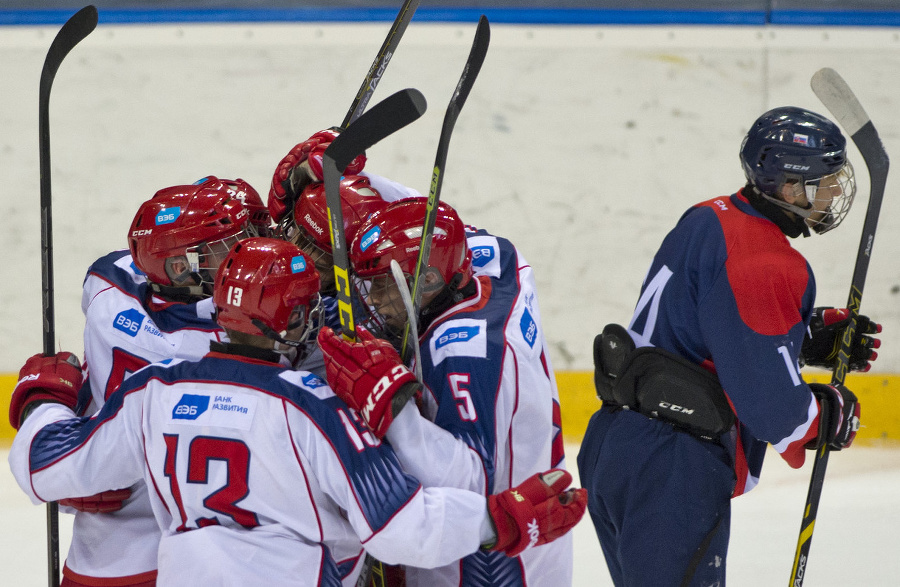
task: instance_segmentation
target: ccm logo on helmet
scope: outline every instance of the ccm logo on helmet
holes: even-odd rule
[[[799,171],[808,171],[811,167],[806,165],[793,164],[785,164],[783,168],[786,170]]]
[[[136,237],[139,236],[143,236],[148,235],[152,233],[152,229],[144,229],[140,230],[136,230],[132,232],[132,236]]]

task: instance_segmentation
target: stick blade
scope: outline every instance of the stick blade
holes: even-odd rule
[[[819,70],[812,76],[810,84],[813,91],[831,113],[850,135],[855,134],[871,120],[845,80],[833,69],[825,67]]]
[[[486,16],[482,15],[479,20],[470,53],[467,60],[465,69],[459,81],[452,100],[458,109],[462,108],[472,88],[484,61],[490,44],[490,25]]]
[[[423,115],[428,105],[423,95],[416,89],[408,88],[397,92],[377,104],[361,116],[336,137],[323,154],[323,164],[329,160],[333,161],[340,174],[354,158],[378,142],[416,120]]]
[[[91,4],[82,8],[66,21],[59,31],[51,44],[44,62],[41,77],[41,86],[51,82],[63,60],[70,51],[96,28],[98,21],[98,13],[96,7]]]

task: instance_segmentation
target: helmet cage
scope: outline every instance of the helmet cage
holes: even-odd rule
[[[774,204],[803,218],[808,226],[818,234],[823,234],[837,227],[849,213],[856,195],[856,185],[854,168],[848,160],[838,172],[823,177],[808,179],[792,174],[785,174],[785,184],[796,185],[795,191],[802,188],[808,203],[806,207],[796,206],[762,192],[763,197]],[[835,195],[828,193],[820,197],[820,192],[834,190],[836,188],[841,192]]]
[[[216,240],[202,243],[186,248],[185,253],[190,273],[202,284],[213,284],[219,263],[226,257],[235,244],[247,238],[259,236],[256,226],[248,223],[239,233]]]
[[[359,322],[368,330],[378,337],[386,340],[396,347],[400,344],[405,324],[408,320],[406,308],[397,288],[398,286],[390,272],[389,274],[376,276],[370,279],[364,279],[354,275],[352,279],[354,292],[357,298],[353,301],[361,300],[362,318]],[[404,272],[407,286],[411,291],[413,280],[411,275]],[[378,300],[380,304],[376,307],[370,300]]]

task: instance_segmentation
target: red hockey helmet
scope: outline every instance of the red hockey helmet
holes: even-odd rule
[[[217,274],[213,297],[219,325],[225,328],[254,335],[262,335],[279,340],[290,330],[303,326],[300,344],[306,343],[317,328],[320,311],[319,281],[318,274],[313,264],[297,246],[282,240],[256,236],[237,243],[223,262]],[[298,316],[292,317],[296,310],[300,311]]]
[[[307,245],[331,255],[332,248],[324,183],[314,183],[306,187],[295,204],[293,217],[294,223],[289,230],[288,239],[307,250]],[[348,243],[352,242],[360,225],[375,212],[386,207],[387,203],[381,197],[378,191],[372,187],[368,178],[364,176],[344,176],[340,183],[340,191],[345,238]]]
[[[262,236],[269,236],[271,229],[271,219],[268,208],[262,200],[260,194],[247,182],[240,178],[234,180],[220,179],[214,176],[209,176],[195,182],[195,185],[206,184],[208,188],[214,186],[217,182],[223,185],[225,190],[240,201],[248,211],[250,215],[250,221],[254,226],[258,234]]]
[[[373,215],[358,228],[349,253],[354,272],[363,280],[391,274],[390,264],[392,259],[397,261],[405,274],[409,277],[414,276],[421,242],[427,204],[427,198],[406,198],[392,203]],[[435,224],[428,266],[438,270],[445,284],[452,284],[456,276],[456,287],[463,287],[472,275],[471,252],[468,248],[464,225],[454,209],[441,201],[436,212]]]
[[[163,286],[182,285],[187,275],[199,275],[202,283],[212,284],[212,278],[219,261],[223,259],[234,243],[243,238],[256,235],[247,209],[224,182],[216,180],[190,185],[180,185],[162,189],[140,207],[129,230],[129,247],[136,266],[147,275],[149,281]],[[189,269],[175,276],[171,264],[171,259],[186,259]]]

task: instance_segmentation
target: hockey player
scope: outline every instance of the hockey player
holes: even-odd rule
[[[464,226],[453,208],[443,203],[438,208],[429,267],[425,274],[419,327],[423,382],[421,414],[415,402],[404,402],[420,386],[389,343],[360,327],[357,343],[349,344],[325,328],[318,338],[326,358],[327,378],[341,398],[358,408],[378,438],[386,435],[403,465],[426,486],[452,486],[489,496],[502,492],[549,466],[564,467],[555,377],[549,365],[530,268],[508,241],[484,234],[479,235],[492,241],[496,255],[489,259],[488,248],[482,249],[481,274],[475,276]],[[353,272],[373,313],[368,327],[395,344],[408,319],[389,265],[396,259],[410,284],[415,271],[427,201],[416,198],[395,202],[370,217],[359,229],[349,249]],[[545,546],[524,552],[518,560],[480,551],[438,569],[406,568],[409,585],[568,585],[572,578],[572,541],[567,537]],[[369,356],[391,355],[391,379],[375,382],[367,378]]]
[[[389,446],[379,441],[323,381],[308,372],[294,371],[286,354],[302,354],[312,342],[320,308],[318,276],[312,263],[295,245],[279,240],[253,237],[236,245],[217,272],[214,298],[217,319],[231,342],[212,342],[209,354],[197,361],[176,360],[147,367],[128,378],[92,419],[72,418],[80,370],[68,363],[68,352],[51,357],[36,355],[26,363],[11,402],[10,418],[17,421],[27,414],[10,454],[11,467],[22,488],[34,502],[135,483],[139,478],[155,488],[149,498],[163,535],[159,548],[159,583],[166,585],[337,585],[348,567],[357,566],[362,545],[382,560],[434,567],[479,549],[513,556],[561,536],[579,521],[585,506],[584,490],[565,490],[572,478],[564,471],[552,470],[526,478],[517,487],[486,499],[479,493],[457,489],[424,488],[401,468]],[[372,356],[368,377],[387,377],[391,365]],[[341,561],[334,556],[355,546],[357,557]]]
[[[139,207],[129,231],[129,250],[114,251],[91,264],[84,281],[82,305],[85,316],[84,347],[87,378],[81,391],[79,413],[94,414],[128,375],[151,363],[174,358],[196,360],[208,352],[210,340],[221,341],[225,335],[213,319],[212,282],[216,268],[234,243],[268,227],[268,214],[258,193],[243,180],[223,180],[210,176],[192,185],[179,185],[162,189]],[[60,500],[60,505],[74,508],[73,536],[63,570],[63,586],[108,584],[113,580],[117,586],[152,585],[156,576],[159,530],[152,516],[146,487],[142,482],[128,490],[106,492],[92,497]]]
[[[859,402],[845,385],[805,384],[798,369],[802,351],[806,364],[833,365],[832,350],[843,329],[834,309],[814,308],[815,284],[811,267],[786,239],[836,229],[848,212],[856,190],[844,136],[832,121],[801,108],[783,107],[766,112],[753,124],[739,149],[747,184],[734,195],[712,198],[687,210],[663,241],[652,262],[628,328],[609,324],[595,342],[596,382],[603,406],[591,419],[577,458],[581,482],[589,491],[589,511],[615,585],[725,585],[727,548],[730,530],[730,499],[750,490],[758,482],[767,443],[793,468],[803,465],[805,449],[850,447],[859,425]],[[863,370],[875,356],[877,326],[861,316],[850,367]]]

